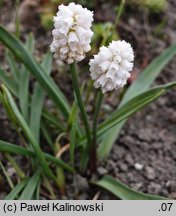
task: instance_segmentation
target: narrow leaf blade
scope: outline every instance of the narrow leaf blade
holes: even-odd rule
[[[99,125],[98,130],[98,137],[99,137],[105,134],[106,131],[115,126],[129,117],[139,110],[158,98],[165,93],[170,89],[174,88],[176,86],[176,82],[172,82],[164,85],[158,86],[142,93],[133,98],[126,103],[121,107],[120,107],[118,111],[116,111],[109,116],[104,122]],[[86,137],[84,136],[78,140],[78,146],[84,145],[86,141]]]
[[[50,96],[58,107],[66,119],[68,117],[70,110],[69,104],[65,97],[61,91],[50,76],[45,74],[45,73],[40,65],[35,61],[31,55],[20,41],[7,31],[1,26],[0,27],[0,41],[11,50],[16,57],[19,58],[28,69],[30,73],[32,73],[41,85],[46,91]]]
[[[96,182],[94,182],[92,183],[107,190],[113,194],[117,197],[123,200],[166,200],[168,199],[160,196],[157,196],[149,194],[141,193],[143,192],[138,192],[130,188],[129,187],[118,180],[113,178],[113,177],[106,175],[108,176],[105,176],[100,180]]]
[[[26,179],[22,181],[16,185],[13,189],[5,198],[5,200],[13,200],[18,196],[21,191],[25,186],[28,181],[28,179]]]
[[[114,113],[110,115],[110,117],[101,124],[100,125],[98,131],[98,135],[103,134],[103,133],[119,123],[125,119],[126,119],[137,111],[144,107],[165,93],[166,93],[166,91],[176,86],[176,82],[173,82],[168,84],[159,86],[149,90],[142,93],[130,100],[126,103],[120,108],[119,108],[118,112],[114,112]]]
[[[34,158],[36,157],[36,153],[34,151],[27,149],[23,147],[18,146],[14,144],[13,144],[0,140],[0,152],[7,152],[15,154],[23,155],[27,157],[31,157]],[[49,154],[45,153],[43,153],[46,159],[46,160],[59,166],[60,166],[66,170],[70,172],[74,172],[74,170],[71,166],[60,159],[57,158]]]
[[[5,53],[5,57],[9,65],[11,73],[12,73],[14,81],[17,83],[19,83],[19,72],[17,68],[18,68],[17,64],[16,64],[15,60],[11,54],[11,52],[10,54],[7,50]]]
[[[28,122],[29,120],[29,90],[30,74],[27,68],[23,65],[22,66],[19,76],[20,81],[19,84],[19,99],[21,111],[25,120]],[[29,50],[30,53],[33,54],[35,46],[35,42],[33,34],[29,34],[29,35],[26,42],[25,46],[27,50]]]
[[[5,107],[11,114],[15,120],[22,129],[26,137],[29,141],[32,147],[36,153],[37,154],[37,158],[45,173],[47,175],[54,179],[54,177],[51,170],[50,169],[45,159],[42,151],[37,142],[37,141],[31,131],[29,127],[22,116],[18,109],[18,108],[15,103],[10,93],[6,87],[4,86],[2,86],[3,93],[4,99],[4,105]]]
[[[40,177],[40,170],[37,170],[33,176],[34,177],[31,177],[28,181],[28,182],[21,195],[19,198],[19,200],[31,200],[36,189],[39,183]]]
[[[45,92],[41,86],[40,87],[39,83],[36,83],[34,88],[34,92],[32,98],[31,110],[30,121],[30,126],[31,130],[33,133],[38,142],[39,142],[40,132],[41,116],[44,100],[45,96]],[[47,54],[44,59],[42,65],[43,69],[45,69],[46,74],[50,74],[52,66],[52,59],[51,54]]]
[[[8,76],[6,71],[4,71],[0,66],[0,79],[10,90],[14,95],[18,97],[18,84],[13,80],[12,80],[10,76]]]

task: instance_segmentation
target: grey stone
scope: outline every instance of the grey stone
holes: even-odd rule
[[[154,182],[151,182],[148,186],[148,193],[156,194],[160,194],[162,188],[161,185],[158,184]]]
[[[110,171],[115,170],[116,166],[116,163],[114,161],[110,160],[109,159],[106,167],[107,169],[108,170]]]
[[[170,192],[176,192],[176,181],[168,181],[166,184],[167,187]]]
[[[156,176],[155,171],[152,167],[148,166],[147,167],[146,165],[144,174],[146,178],[150,180],[154,180]]]
[[[143,183],[141,182],[137,182],[139,183],[135,183],[131,185],[133,189],[138,191],[139,190],[143,187]]]
[[[130,165],[133,165],[134,163],[134,161],[131,155],[129,154],[128,153],[125,157],[125,161]]]
[[[87,190],[89,187],[88,180],[80,175],[78,173],[76,176],[76,181],[78,188],[79,191],[81,192]]]
[[[112,158],[114,161],[118,161],[118,160],[122,159],[125,154],[126,153],[125,148],[121,147],[115,145],[112,152]]]
[[[120,163],[119,165],[119,169],[124,172],[126,172],[128,170],[128,166],[124,163]]]
[[[170,193],[168,196],[168,198],[172,199],[176,199],[176,192],[172,192],[174,193]]]
[[[102,176],[103,175],[107,174],[109,172],[103,167],[98,167],[97,170],[98,174]]]

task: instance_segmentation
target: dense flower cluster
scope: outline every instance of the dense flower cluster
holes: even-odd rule
[[[85,53],[89,51],[91,49],[90,44],[93,33],[91,30],[92,23],[93,19],[93,12],[89,11],[88,9],[84,8],[80,5],[76,5],[75,3],[71,3],[67,6],[61,5],[59,7],[59,11],[57,12],[57,16],[54,17],[54,24],[55,28],[52,33],[53,33],[53,41],[50,47],[51,51],[51,52],[55,53],[54,56],[56,59],[60,59],[65,61],[69,64],[73,63],[74,61],[78,62],[83,60],[85,57]]]
[[[130,71],[132,70],[133,66],[134,55],[133,50],[130,44],[124,41],[118,41],[112,41],[108,47],[102,46],[104,47],[101,47],[99,52],[96,56],[95,54],[93,59],[91,59],[89,64],[90,66],[91,77],[95,82],[94,84],[95,88],[101,88],[103,93],[105,93],[112,90],[121,88],[126,84],[127,80],[130,76]]]

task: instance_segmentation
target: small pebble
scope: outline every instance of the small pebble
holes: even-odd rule
[[[76,177],[76,181],[78,186],[78,190],[81,191],[79,192],[87,190],[89,187],[88,180],[80,175],[77,174]]]
[[[154,180],[156,176],[155,172],[153,168],[149,166],[148,166],[146,167],[145,168],[145,173],[144,174],[146,178],[150,180]]]
[[[148,193],[156,194],[160,194],[162,188],[161,185],[158,184],[154,182],[151,182],[148,186]]]
[[[106,167],[108,171],[112,171],[115,170],[116,166],[116,163],[114,161],[110,160],[109,159]]]
[[[174,193],[170,193],[168,196],[168,198],[172,199],[176,199],[176,192],[172,192]]]
[[[68,200],[68,197],[64,195],[62,196],[62,200]]]
[[[174,181],[168,181],[166,184],[166,186],[169,190],[171,192],[176,192],[176,182]]]
[[[168,193],[169,195],[168,190],[164,189],[163,189],[162,188],[161,195],[161,196],[168,197]],[[175,194],[176,194],[176,193],[172,193]]]
[[[144,166],[144,165],[139,163],[135,163],[134,168],[135,166],[135,169],[139,171],[143,170]]]
[[[128,166],[124,163],[120,163],[119,165],[119,169],[124,172],[126,172],[128,170]]]
[[[128,153],[125,157],[125,161],[130,165],[133,165],[134,163],[134,161],[131,155],[129,154]]]
[[[119,168],[117,166],[114,170],[115,175],[116,174],[119,173]]]
[[[143,183],[141,182],[137,183],[135,183],[131,185],[133,189],[138,191],[139,190],[143,187]]]
[[[113,148],[112,154],[112,158],[114,161],[118,161],[118,160],[122,159],[126,152],[125,148],[121,147],[115,145]]]
[[[101,167],[98,167],[97,170],[98,174],[102,176],[102,175],[106,175],[108,172],[105,168]]]

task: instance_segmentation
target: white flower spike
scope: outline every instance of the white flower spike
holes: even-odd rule
[[[89,64],[90,66],[91,77],[95,82],[94,84],[95,88],[101,88],[103,94],[109,91],[110,91],[121,88],[126,84],[127,80],[130,76],[130,71],[132,71],[133,66],[134,54],[133,49],[130,44],[124,41],[125,40],[120,40],[118,41],[112,41],[108,47],[103,46],[102,48],[101,46],[99,53],[96,55],[94,55],[94,59],[91,59]]]
[[[54,56],[57,60],[58,59],[65,61],[69,64],[73,63],[74,61],[78,62],[83,60],[85,57],[85,53],[86,53],[91,49],[90,44],[93,33],[91,30],[92,23],[93,19],[93,12],[90,11],[86,8],[84,8],[80,5],[76,5],[75,3],[71,3],[67,6],[61,5],[59,6],[59,10],[54,18],[54,26],[55,28],[52,33],[53,35],[53,41],[50,47],[51,51],[51,52],[55,53]]]

